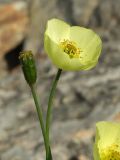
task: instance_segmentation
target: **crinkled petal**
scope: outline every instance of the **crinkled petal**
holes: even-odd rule
[[[100,55],[102,47],[102,43],[100,38],[96,33],[89,29],[83,28],[84,27],[73,26],[72,28],[71,26],[70,33],[70,38],[71,40],[76,42],[80,49],[82,50],[81,55],[82,59],[82,63],[84,63],[84,64],[89,61],[97,61]]]
[[[108,122],[99,122],[98,124],[97,122],[96,129],[96,136],[94,148],[94,160],[100,160],[98,159],[102,160],[99,158],[102,157],[102,152],[107,151],[109,151],[109,148],[116,149],[115,146],[118,146],[119,152],[120,155],[120,147],[119,149],[120,145],[120,123]],[[110,150],[113,151],[117,151],[115,150]]]
[[[113,143],[117,141],[117,144],[119,139],[119,145],[120,143],[120,125],[119,123],[109,122],[99,122],[99,124],[98,122],[96,126],[97,128],[97,135],[98,133],[100,138],[100,142],[101,146],[104,146],[105,147],[112,144]]]
[[[69,55],[68,55],[62,51],[62,50],[59,46],[59,45],[53,42],[48,35],[45,34],[44,41],[44,47],[46,51],[46,52],[52,61],[54,65],[55,64],[58,68],[65,70],[74,70],[72,71],[77,70],[75,71],[80,70],[87,70],[95,66],[97,62],[95,61],[91,61],[87,62],[84,66],[80,61],[80,59],[74,58],[71,59],[70,57],[69,59]]]
[[[49,20],[47,24],[46,33],[50,38],[51,40],[52,38],[52,41],[56,42],[54,43],[59,43],[60,41],[64,39],[68,39],[69,37],[70,27],[71,26],[66,23],[60,20],[56,19],[51,19],[53,20]]]
[[[94,153],[93,151],[94,160],[101,160],[100,157],[99,153],[99,149],[97,145],[95,143],[94,145]]]
[[[61,48],[53,41],[52,40],[49,36],[45,34],[44,41],[44,47],[46,52],[52,61],[58,68],[62,69],[64,66],[65,68],[69,66],[70,62],[69,56],[63,52]]]

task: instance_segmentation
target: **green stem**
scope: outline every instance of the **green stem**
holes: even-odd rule
[[[48,144],[47,146],[47,141],[45,129],[43,118],[42,108],[41,107],[38,100],[37,94],[35,88],[35,86],[34,85],[30,85],[31,90],[33,98],[34,98],[35,106],[36,106],[37,114],[39,119],[40,125],[42,131],[44,142],[46,153],[46,157],[47,157],[49,152],[49,148],[47,148]]]
[[[58,69],[55,79],[54,79],[50,93],[48,104],[47,112],[46,119],[46,136],[48,144],[47,142],[47,148],[51,147],[50,146],[49,133],[50,128],[51,114],[52,106],[53,102],[53,98],[55,94],[56,87],[60,77],[62,70],[60,69]],[[51,152],[50,149],[49,151]]]

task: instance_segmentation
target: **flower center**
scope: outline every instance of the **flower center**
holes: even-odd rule
[[[120,146],[119,146],[115,144],[114,144],[110,146],[101,151],[100,155],[100,159],[103,160],[120,160]]]
[[[63,50],[64,52],[68,54],[70,58],[80,58],[80,52],[81,52],[80,48],[78,48],[75,42],[68,40],[64,39],[64,40],[60,42],[60,46]]]

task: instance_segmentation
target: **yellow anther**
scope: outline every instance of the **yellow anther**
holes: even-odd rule
[[[100,155],[101,155],[100,159],[101,157],[101,160],[120,160],[120,146],[119,146],[115,144],[114,144],[110,146],[101,151]]]
[[[80,52],[83,52],[79,49],[81,48],[78,48],[75,42],[68,40],[64,39],[63,41],[60,41],[60,46],[63,50],[64,52],[68,54],[70,58],[80,58]]]
[[[20,53],[19,59],[23,59],[24,60],[28,58],[32,58],[31,57],[33,58],[33,55],[31,51],[24,51]]]

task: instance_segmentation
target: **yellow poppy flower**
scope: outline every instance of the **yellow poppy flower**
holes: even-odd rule
[[[94,148],[94,160],[120,160],[120,123],[106,122],[98,122],[96,126],[96,136]]]
[[[45,50],[48,55],[51,59],[54,64],[59,68],[65,70],[87,70],[94,67],[97,63],[101,52],[102,47],[102,43],[100,37],[94,32],[92,30],[77,26],[71,26],[68,24],[60,20],[56,19],[52,19],[48,21],[46,29],[44,36],[44,44]]]

